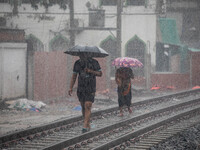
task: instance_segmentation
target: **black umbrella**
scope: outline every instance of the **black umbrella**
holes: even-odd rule
[[[69,54],[75,56],[79,56],[84,53],[91,57],[104,57],[108,56],[108,53],[106,51],[99,47],[95,46],[83,46],[77,45],[75,46],[64,52],[64,53]]]

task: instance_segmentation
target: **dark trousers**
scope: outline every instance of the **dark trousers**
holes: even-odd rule
[[[131,103],[132,96],[131,91],[131,89],[127,95],[123,95],[122,93],[122,89],[118,87],[118,101],[119,107],[121,107],[125,105],[129,107],[130,107]]]

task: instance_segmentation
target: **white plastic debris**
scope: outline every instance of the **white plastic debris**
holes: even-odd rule
[[[174,98],[172,99],[175,101],[180,101],[180,99]]]
[[[10,103],[9,108],[18,108],[25,109],[34,108],[32,107],[39,109],[40,109],[46,106],[46,104],[40,101],[36,101],[25,99],[16,99],[18,100],[14,100],[10,102],[8,102],[9,105]]]

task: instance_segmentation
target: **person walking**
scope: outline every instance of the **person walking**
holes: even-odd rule
[[[77,75],[78,77],[78,81],[77,96],[81,105],[82,109],[82,113],[84,120],[83,128],[82,129],[82,133],[84,133],[90,130],[90,121],[91,111],[92,105],[94,101],[96,89],[96,76],[101,77],[102,75],[101,67],[100,66],[97,60],[93,59],[92,57],[88,57],[85,53],[79,55],[80,59],[79,59],[74,63],[73,72],[71,79],[70,85],[68,93],[71,96],[73,92],[73,87],[76,81]]]
[[[120,111],[120,115],[118,116],[123,116],[123,111],[122,109],[125,104],[128,108],[129,113],[132,113],[132,111],[130,107],[131,103],[132,96],[131,89],[131,79],[134,79],[134,75],[132,71],[133,70],[127,67],[121,67],[117,69],[115,75],[115,80],[117,84],[118,88],[117,87],[118,99],[118,103]]]

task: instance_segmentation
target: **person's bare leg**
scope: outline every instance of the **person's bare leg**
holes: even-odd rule
[[[119,116],[123,116],[123,112],[122,107],[120,107],[119,106],[120,112]]]
[[[131,110],[130,106],[128,106],[128,110],[131,115],[132,112],[132,108]]]
[[[81,104],[82,110],[82,115],[84,119],[85,117],[85,103],[83,102],[79,103]]]
[[[91,114],[92,102],[88,101],[86,101],[85,104],[85,113],[84,124],[84,128],[89,128],[90,130],[90,118]]]

